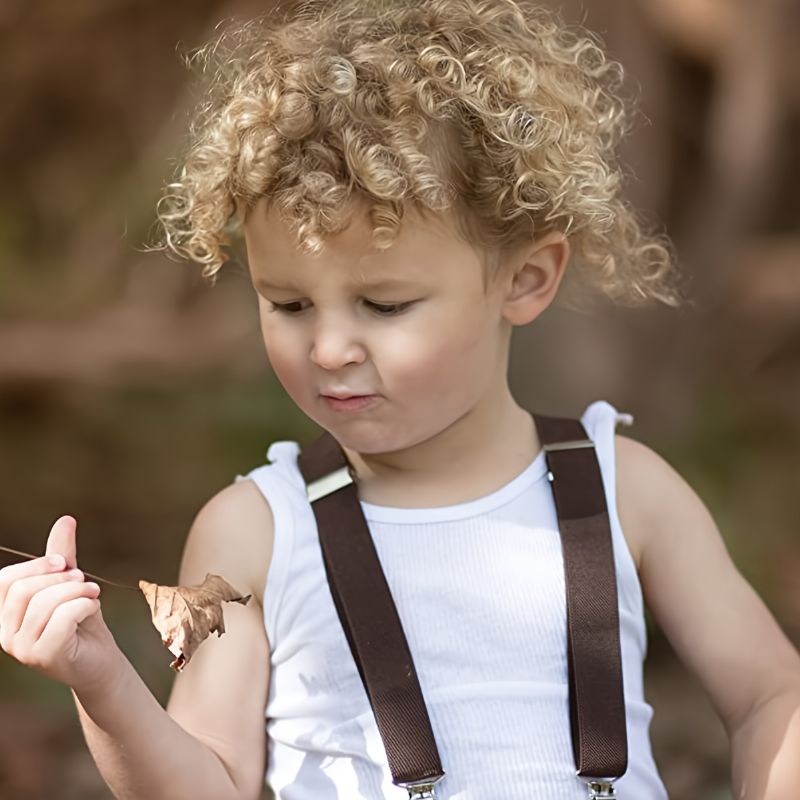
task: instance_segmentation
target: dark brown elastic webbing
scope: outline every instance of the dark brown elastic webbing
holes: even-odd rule
[[[582,777],[613,778],[621,776],[627,770],[627,740],[620,644],[617,587],[610,526],[601,473],[594,446],[582,446],[591,441],[579,420],[533,414],[545,450],[559,523],[565,572],[567,616],[567,643],[572,743],[577,772]]]
[[[586,779],[616,779],[627,770],[627,749],[616,582],[611,535],[601,474],[594,447],[579,420],[533,414],[546,457],[559,523],[565,569],[570,716],[573,748],[577,774]],[[329,587],[349,645],[376,718],[395,785],[434,783],[444,774],[410,651],[363,513],[347,460],[335,439],[327,432],[300,454],[298,461],[315,515]]]
[[[396,784],[427,779],[435,780],[444,774],[413,662],[403,630],[358,499],[356,485],[352,481],[312,502],[317,521],[324,563],[332,596],[357,667],[371,704],[387,755],[393,779]],[[299,455],[299,464],[307,485],[311,489],[316,481],[333,473],[345,480],[348,464],[336,440],[326,434]]]

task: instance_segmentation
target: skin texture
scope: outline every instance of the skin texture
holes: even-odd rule
[[[510,395],[506,376],[511,328],[534,321],[552,302],[565,269],[570,246],[556,233],[511,253],[497,279],[484,291],[480,262],[444,216],[435,224],[412,218],[395,246],[382,254],[370,249],[363,218],[312,257],[294,247],[290,230],[260,203],[248,219],[246,238],[266,351],[280,381],[300,408],[339,439],[356,469],[361,497],[377,504],[420,507],[457,503],[489,493],[518,475],[541,449],[531,417]],[[176,680],[165,712],[118,648],[103,620],[95,587],[39,559],[0,570],[0,644],[12,657],[72,686],[87,742],[103,776],[118,798],[256,799],[263,783],[266,747],[264,712],[269,684],[269,651],[259,602],[226,606],[226,636],[208,638]],[[677,472],[650,448],[628,437],[616,436],[617,504],[624,535],[638,568],[645,599],[679,656],[704,684],[732,739],[732,785],[739,800],[784,800],[800,780],[800,658],[760,599],[737,571],[705,506]],[[188,533],[178,579],[183,584],[199,583],[206,572],[216,572],[260,602],[272,554],[274,531],[270,508],[251,480],[225,487],[202,507]],[[63,554],[66,567],[76,567],[75,519],[59,518],[48,537],[47,554]],[[319,394],[337,390],[381,395],[373,407],[360,412],[333,411]],[[365,289],[363,281],[402,276],[403,286]],[[373,305],[415,301],[402,313],[381,315]],[[174,763],[191,763],[192,770],[174,770]],[[290,310],[274,311],[275,304],[290,304]]]

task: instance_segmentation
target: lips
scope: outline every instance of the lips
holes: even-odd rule
[[[380,401],[379,395],[352,395],[339,397],[334,395],[320,395],[330,409],[340,412],[357,412],[371,408]]]
[[[344,392],[325,392],[321,394],[323,397],[327,397],[338,400],[345,400],[350,399],[356,397],[363,397],[370,396],[370,393]]]

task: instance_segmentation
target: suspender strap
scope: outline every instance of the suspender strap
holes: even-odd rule
[[[371,705],[383,741],[394,783],[398,785],[421,784],[419,790],[432,785],[444,776],[428,715],[409,648],[362,510],[345,455],[334,438],[327,433],[300,454],[298,461],[316,517],[324,564],[332,596],[352,653]],[[420,792],[414,795],[409,796],[434,796]]]
[[[608,516],[600,470],[593,444],[579,420],[533,414],[545,453],[559,522],[565,570],[570,716],[573,750],[578,775],[588,780],[591,798],[615,797],[611,783],[627,769],[627,747],[615,569]],[[376,719],[395,784],[407,787],[412,798],[434,797],[433,786],[444,774],[410,651],[363,513],[348,461],[334,437],[326,433],[301,453],[298,462],[317,523],[323,559],[333,600]]]
[[[627,766],[627,739],[623,687],[616,578],[607,508],[600,470],[594,446],[580,421],[533,414],[544,448],[559,521],[565,569],[568,639],[568,664],[572,742],[578,776],[598,778],[616,778],[625,773]]]

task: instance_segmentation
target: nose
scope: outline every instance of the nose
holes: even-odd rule
[[[331,320],[326,323],[318,325],[314,335],[310,356],[312,362],[321,368],[329,371],[340,369],[346,365],[363,363],[366,357],[366,352],[364,346],[347,326],[340,321]]]

